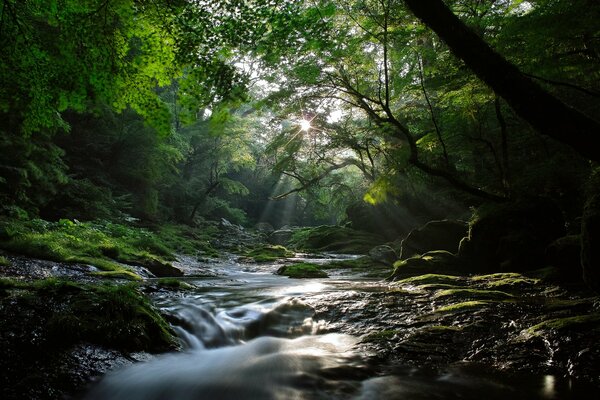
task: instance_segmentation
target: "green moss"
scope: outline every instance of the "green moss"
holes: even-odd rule
[[[214,256],[216,251],[210,247],[208,239],[214,232],[208,228],[209,233],[195,230],[189,227],[174,225],[168,225],[155,232],[142,228],[102,221],[88,222],[84,223],[66,220],[51,222],[40,220],[23,221],[0,219],[0,248],[19,254],[61,262],[84,263],[93,265],[105,271],[112,271],[124,275],[131,275],[131,271],[115,262],[151,267],[159,264],[170,265],[168,261],[175,259],[175,253],[179,251],[195,254],[200,250],[205,250]]]
[[[454,285],[462,283],[464,280],[464,278],[457,276],[450,275],[432,274],[425,274],[411,277],[396,281],[396,283],[401,284],[413,284],[417,285],[428,284],[454,284]]]
[[[291,278],[324,278],[328,277],[327,273],[321,269],[319,265],[308,263],[296,263],[298,264],[293,264],[282,267],[276,272],[280,275],[287,276]]]
[[[246,256],[252,259],[257,262],[266,262],[275,261],[282,258],[293,257],[295,253],[290,251],[284,247],[279,245],[267,245],[265,246],[261,246],[250,251],[246,253]]]
[[[571,329],[581,329],[584,327],[592,327],[597,329],[600,328],[600,314],[595,313],[593,314],[589,314],[570,317],[552,319],[544,321],[531,327],[526,331],[530,334],[535,334],[545,330],[554,330],[561,331]]]
[[[362,339],[362,342],[367,343],[377,343],[386,342],[392,339],[399,334],[399,330],[381,330],[383,331],[374,332],[367,335]]]
[[[179,279],[175,278],[160,278],[157,282],[157,286],[172,289],[191,289],[194,287],[193,286]]]
[[[0,256],[0,266],[10,266],[11,264],[11,263],[6,257],[2,256]]]
[[[126,351],[156,351],[165,350],[175,347],[175,340],[171,328],[163,318],[151,305],[149,301],[138,289],[136,285],[83,284],[57,279],[48,279],[31,282],[3,281],[2,286],[6,288],[20,289],[2,300],[35,316],[39,338],[46,346],[65,347],[84,341]],[[0,329],[6,330],[8,325],[2,325]],[[5,324],[16,323],[6,320]]]
[[[468,298],[496,300],[508,299],[513,298],[513,295],[502,291],[492,290],[486,290],[472,289],[461,288],[457,289],[448,289],[442,290],[435,294],[435,298],[457,297],[455,298]]]
[[[463,311],[470,310],[483,307],[490,304],[490,301],[469,301],[465,302],[457,303],[437,308],[435,311],[437,312],[444,313],[458,312]]]

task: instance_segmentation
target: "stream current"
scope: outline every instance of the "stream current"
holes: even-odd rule
[[[551,375],[517,374],[509,375],[475,365],[455,364],[437,369],[392,365],[378,357],[360,337],[370,326],[368,320],[361,323],[361,311],[368,308],[368,294],[390,291],[389,283],[355,274],[331,274],[329,279],[292,279],[274,274],[280,265],[249,264],[230,260],[210,265],[213,278],[183,278],[196,289],[185,291],[159,291],[152,295],[156,305],[167,315],[183,345],[183,351],[164,355],[108,373],[87,395],[86,400],[115,400],[290,399],[566,399],[584,398],[574,392],[567,381]],[[323,258],[301,260],[319,263],[333,260]],[[381,318],[389,318],[381,309]],[[318,312],[325,305],[328,312]],[[326,319],[334,314],[343,317]],[[357,323],[354,329],[344,329]]]

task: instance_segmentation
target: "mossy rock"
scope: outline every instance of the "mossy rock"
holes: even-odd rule
[[[35,327],[29,327],[26,321],[20,322],[11,318],[2,322],[0,329],[4,338],[7,332],[25,330],[21,333],[25,339],[31,334],[26,330],[34,328],[39,336],[37,341],[49,351],[68,347],[81,342],[96,344],[123,351],[165,351],[176,347],[173,330],[135,285],[89,284],[80,284],[65,280],[48,279],[31,282],[23,282],[6,280],[2,281],[3,296],[1,300],[4,308],[11,303],[11,308],[35,319]]]
[[[480,275],[472,277],[471,280],[473,283],[480,284],[489,289],[500,290],[519,290],[529,288],[539,284],[541,280],[539,279],[527,277],[518,273],[495,273],[497,274]]]
[[[401,247],[400,259],[405,259],[431,251],[440,250],[444,250],[453,253],[457,252],[461,239],[467,236],[468,230],[467,223],[463,221],[451,220],[441,220],[437,221],[431,221],[421,227],[410,232],[405,239],[402,240]]]
[[[256,262],[268,262],[275,261],[279,259],[293,257],[295,253],[282,246],[278,245],[266,245],[255,248],[250,251],[246,253],[246,256]]]
[[[441,290],[435,294],[435,298],[449,298],[468,299],[468,298],[480,300],[501,300],[512,299],[514,296],[511,294],[502,291],[494,290],[485,290],[465,288],[455,288],[453,289],[447,289]]]
[[[400,260],[394,263],[394,271],[389,279],[395,280],[417,275],[432,274],[458,274],[461,269],[460,260],[454,255],[446,251],[433,251],[426,253],[421,256],[417,256],[404,260]]]
[[[294,232],[290,240],[290,244],[296,249],[306,251],[322,251],[335,252],[349,254],[366,254],[374,247],[383,243],[384,239],[376,235],[361,231],[354,230],[346,227],[325,225],[320,227],[298,229]]]
[[[171,264],[167,262],[154,258],[151,258],[144,260],[142,265],[146,267],[151,273],[157,277],[179,277],[184,275],[180,269],[175,267]]]
[[[426,274],[422,275],[419,275],[403,279],[396,281],[396,283],[401,285],[406,284],[418,285],[437,284],[443,284],[460,285],[464,284],[464,278],[459,276],[450,275],[434,274]]]
[[[187,290],[195,288],[186,282],[176,278],[168,277],[164,277],[166,278],[161,278],[156,281],[157,286],[163,288],[181,290]]]
[[[543,331],[557,331],[561,332],[575,329],[579,331],[583,329],[591,330],[589,329],[600,330],[600,314],[597,313],[581,315],[571,317],[550,319],[542,322],[531,327],[526,330],[526,333],[536,335]]]
[[[277,274],[280,275],[287,276],[291,278],[327,278],[328,276],[326,272],[322,270],[320,266],[316,264],[308,263],[298,263],[284,266],[278,269]]]
[[[362,338],[361,342],[366,343],[384,343],[389,341],[399,335],[400,331],[396,330],[383,330],[381,331],[373,332],[368,334]]]
[[[435,310],[435,312],[440,313],[454,313],[467,311],[471,311],[475,309],[479,309],[487,306],[493,302],[490,301],[472,300],[474,301],[469,301],[456,303],[440,307]]]

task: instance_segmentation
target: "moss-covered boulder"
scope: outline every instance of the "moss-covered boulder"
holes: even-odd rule
[[[297,263],[295,264],[287,265],[282,267],[278,269],[277,274],[280,275],[287,276],[291,278],[327,278],[328,276],[326,272],[322,270],[320,266],[316,264],[308,263]]]
[[[340,226],[323,225],[323,226],[299,229],[294,232],[290,242],[293,247],[299,250],[310,251],[325,251],[352,254],[366,254],[374,247],[383,243],[383,238],[373,234]]]
[[[154,258],[150,258],[142,263],[151,273],[157,277],[179,277],[184,275],[182,270],[174,266],[170,263]]]
[[[269,262],[284,258],[293,257],[295,253],[282,246],[278,245],[263,245],[253,249],[246,253],[246,257],[256,262]]]
[[[458,255],[471,272],[521,272],[541,268],[545,263],[545,249],[551,242],[565,234],[565,223],[561,210],[549,199],[538,197],[505,204],[486,205],[479,208],[470,223],[469,235],[461,241]]]
[[[421,227],[410,232],[406,238],[401,243],[401,249],[400,258],[405,259],[431,251],[438,250],[444,250],[453,253],[457,253],[460,241],[468,234],[468,227],[466,222],[455,220],[440,220],[438,221],[431,221]]]
[[[400,260],[394,263],[394,270],[390,278],[393,280],[401,279],[412,276],[427,274],[458,274],[462,271],[461,262],[454,254],[442,250],[428,252],[420,256],[415,256],[405,260]]]

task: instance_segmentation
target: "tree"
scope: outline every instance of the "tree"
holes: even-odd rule
[[[584,156],[592,160],[600,161],[600,149],[596,145],[600,132],[600,123],[581,112],[565,104],[536,83],[494,50],[473,31],[466,26],[441,0],[405,0],[407,7],[429,27],[437,33],[457,56],[497,93],[504,98],[517,114],[542,133],[571,146]],[[598,13],[598,5],[594,4],[591,12]]]

